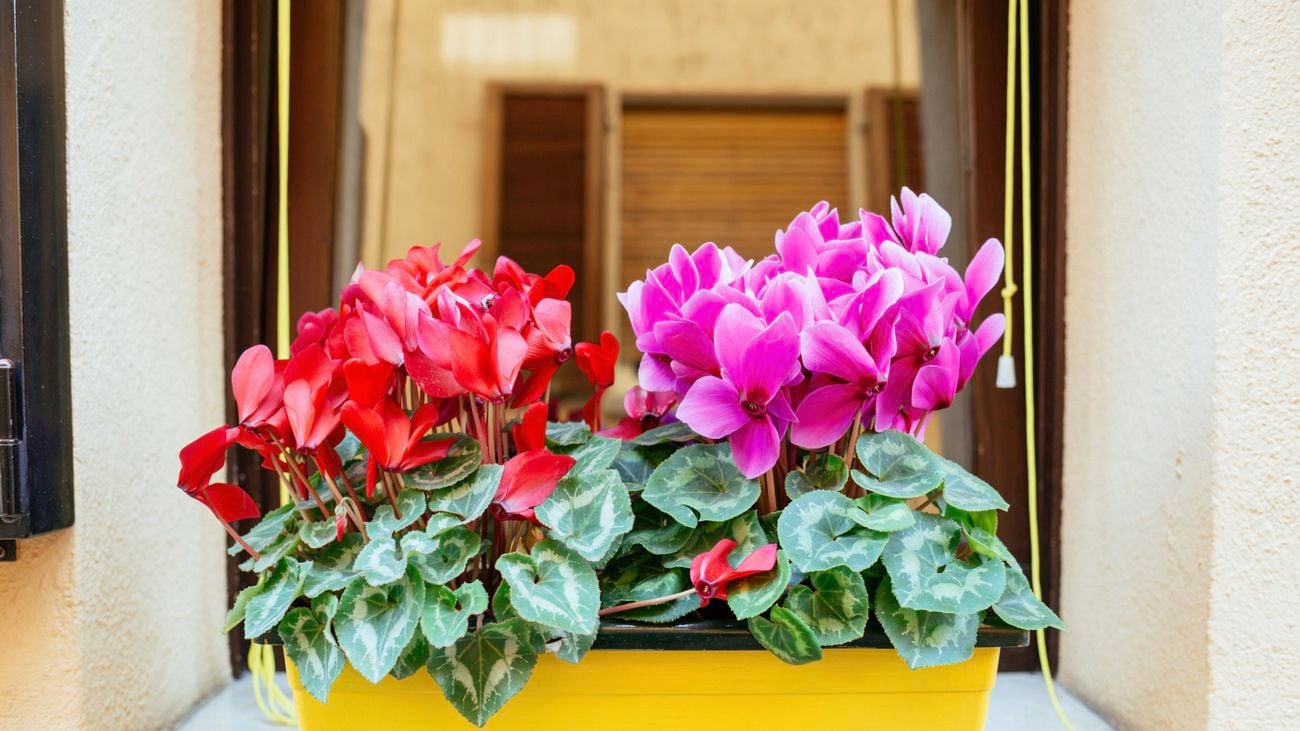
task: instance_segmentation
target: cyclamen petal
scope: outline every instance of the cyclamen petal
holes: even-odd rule
[[[801,339],[801,350],[804,367],[815,373],[826,373],[845,381],[868,387],[880,380],[876,365],[861,342],[845,328],[832,322],[819,322],[803,332]]]
[[[740,396],[735,386],[718,377],[708,376],[696,381],[689,389],[678,408],[676,416],[694,431],[704,437],[716,439],[728,436],[746,424],[750,417],[740,405]]]
[[[765,406],[790,378],[790,364],[797,362],[799,347],[798,335],[792,319],[788,313],[783,313],[775,321],[752,339],[741,352],[741,371],[732,374],[732,380],[742,391],[745,399]]]
[[[753,479],[770,470],[776,463],[779,457],[781,435],[771,420],[765,417],[749,418],[746,423],[733,433],[730,438],[733,458],[737,466],[745,477]]]
[[[804,398],[796,412],[799,421],[791,426],[790,435],[791,443],[807,449],[816,449],[828,446],[846,433],[863,404],[861,389],[852,384],[831,384],[813,391]]]

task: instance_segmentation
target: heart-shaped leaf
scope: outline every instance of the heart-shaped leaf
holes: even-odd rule
[[[338,539],[338,531],[337,526],[333,520],[315,521],[302,523],[299,533],[301,542],[314,549],[321,548]]]
[[[634,526],[630,498],[617,474],[611,470],[602,469],[594,472],[580,472],[573,470],[557,484],[551,495],[536,508],[536,516],[541,523],[549,528],[551,537],[557,539],[590,561],[598,561],[605,555],[619,538]],[[594,444],[602,437],[595,437],[583,447]]]
[[[726,521],[742,513],[754,506],[759,494],[758,482],[744,477],[733,461],[729,445],[724,443],[708,445],[694,445],[680,449],[655,469],[641,494],[643,499],[687,527],[695,527],[699,521]]]
[[[1009,505],[992,486],[983,480],[968,472],[959,465],[941,457],[936,457],[940,470],[944,477],[943,490],[943,497],[948,504],[967,511],[1007,510]]]
[[[469,618],[482,613],[488,608],[487,594],[479,580],[458,586],[454,591],[443,586],[431,585],[427,587],[420,623],[423,635],[434,648],[443,648],[452,645],[467,633]]]
[[[411,676],[416,672],[426,667],[431,655],[431,647],[421,632],[416,632],[412,636],[406,647],[399,656],[396,663],[389,673],[394,679],[401,680]]]
[[[653,446],[666,443],[675,442],[679,443],[698,439],[698,435],[683,422],[671,422],[648,430],[630,440],[632,444],[639,446]]]
[[[821,646],[840,645],[863,637],[868,617],[869,597],[862,574],[842,566],[810,574],[811,587],[801,585],[792,588],[784,606],[800,617],[812,630]]]
[[[596,573],[582,557],[558,541],[546,538],[535,545],[530,554],[510,553],[502,555],[496,562],[496,567],[505,582],[510,585],[512,604],[523,619],[546,627],[577,634],[591,634],[597,631],[600,596]]]
[[[763,613],[778,601],[789,585],[792,572],[789,560],[783,551],[778,551],[774,571],[767,572],[747,577],[732,584],[728,589],[727,603],[737,619],[747,619]]]
[[[866,434],[860,437],[856,445],[857,456],[869,474],[854,470],[852,476],[857,484],[873,492],[891,497],[907,499],[922,496],[940,486],[944,476],[937,457],[922,444],[909,435],[893,430]]]
[[[345,589],[334,624],[338,641],[352,666],[372,683],[377,683],[391,670],[417,630],[424,601],[425,584],[412,568],[400,581],[383,586],[372,586],[360,577]]]
[[[450,487],[431,491],[427,497],[427,507],[432,512],[441,512],[460,516],[463,522],[468,522],[481,516],[491,502],[498,488],[503,469],[502,465],[482,465],[472,475]]]
[[[273,629],[282,619],[292,603],[301,593],[304,581],[304,574],[310,570],[310,563],[302,564],[291,558],[284,558],[274,566],[264,580],[262,588],[245,603],[245,637],[257,638]]]
[[[653,459],[648,450],[642,450],[626,442],[621,445],[620,450],[611,466],[618,474],[629,491],[640,491],[661,460]]]
[[[403,480],[407,487],[427,492],[446,488],[461,482],[477,470],[482,463],[481,447],[478,441],[462,434],[456,434],[454,442],[444,458],[404,473]]]
[[[909,527],[915,523],[914,511],[902,500],[872,493],[868,494],[854,501],[863,511],[864,515],[860,517],[858,522],[864,526],[882,532],[892,532]]]
[[[798,568],[805,572],[826,570],[838,566],[845,566],[855,571],[862,571],[874,564],[887,543],[888,535],[859,525],[863,512],[852,500],[840,493],[824,490],[818,490],[801,496],[792,502],[783,510],[778,522],[779,542]]]
[[[518,619],[486,625],[480,630],[460,639],[452,646],[435,652],[430,661],[430,672],[448,700],[464,718],[480,727],[523,687],[530,676],[537,659],[529,638],[531,630]]]
[[[762,617],[753,617],[748,620],[748,626],[751,633],[759,642],[783,662],[796,665],[803,664],[821,659],[822,651],[812,630],[799,616],[777,605],[771,609],[771,621]]]
[[[1005,584],[1005,572],[1001,560],[984,557],[976,564],[957,560],[955,552],[960,540],[961,528],[953,520],[918,512],[914,526],[892,534],[883,556],[899,604],[905,608],[959,614],[977,612],[990,606],[1002,595]]]
[[[575,463],[568,474],[572,475],[608,469],[619,453],[623,444],[621,440],[598,436],[594,436],[575,448],[563,449],[556,449],[557,453],[563,453],[575,459]]]
[[[828,452],[811,454],[803,468],[787,473],[784,484],[787,496],[792,500],[810,491],[821,489],[840,490],[845,485],[848,478],[848,468],[844,460],[838,456]]]
[[[583,443],[592,437],[590,429],[585,422],[549,422],[546,426],[545,440],[550,445],[558,447],[572,447]]]
[[[558,637],[547,645],[547,651],[551,652],[562,661],[573,664],[579,663],[592,648],[596,639],[597,634],[579,635],[568,633],[558,633]]]
[[[326,592],[337,591],[347,586],[359,573],[353,568],[354,560],[363,548],[363,540],[359,533],[348,533],[340,540],[331,544],[314,554],[310,569],[306,571],[303,593],[307,598],[313,598]]]
[[[1052,627],[1061,630],[1065,629],[1063,622],[1049,607],[1035,596],[1029,582],[1017,564],[1013,561],[1007,564],[1006,577],[1006,585],[1002,595],[992,608],[993,612],[1006,623],[1018,628],[1031,631]]]
[[[404,576],[407,566],[407,559],[399,549],[397,542],[391,535],[373,535],[371,539],[359,553],[354,563],[354,569],[362,574],[368,583],[374,586],[381,586],[399,580]]]
[[[376,508],[371,520],[366,525],[369,536],[384,535],[392,535],[398,531],[415,523],[423,515],[426,505],[426,496],[418,490],[408,489],[399,493],[396,501],[401,517],[397,517],[391,505],[381,505]]]
[[[237,596],[231,608],[226,615],[223,626],[223,631],[228,633],[244,621],[248,602],[255,596],[261,592],[264,587],[264,582],[243,588]]]
[[[972,657],[977,635],[979,620],[978,613],[954,614],[908,609],[899,606],[889,580],[886,576],[876,590],[876,614],[890,642],[911,669],[959,663]]]
[[[283,559],[295,553],[301,545],[301,538],[298,530],[289,530],[290,526],[286,525],[286,532],[275,537],[266,547],[261,550],[259,558],[255,560],[251,558],[247,559],[238,566],[242,570],[263,573],[278,563]]]
[[[641,499],[632,506],[635,517],[633,529],[625,538],[625,545],[640,545],[651,554],[660,555],[668,555],[680,550],[692,536],[692,529],[679,523]]]
[[[300,682],[310,695],[322,703],[327,701],[329,690],[344,667],[344,656],[337,643],[330,628],[330,623],[338,605],[338,597],[331,593],[316,599],[311,608],[301,607],[291,609],[279,624],[278,629],[286,653],[296,667]]]
[[[464,572],[468,561],[479,554],[481,547],[481,540],[478,534],[461,525],[444,528],[432,523],[427,532],[410,532],[401,539],[401,551],[408,563],[418,571],[423,579],[430,584],[446,584]]]

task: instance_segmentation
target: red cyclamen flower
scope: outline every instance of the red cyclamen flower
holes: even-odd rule
[[[534,508],[551,495],[560,479],[572,468],[576,461],[572,456],[554,454],[544,449],[536,449],[518,454],[505,463],[499,487],[491,505],[491,513],[499,520],[525,520],[536,522]]]
[[[357,436],[369,453],[366,490],[367,497],[373,496],[376,479],[376,466],[392,472],[404,472],[444,458],[455,440],[450,438],[423,441],[423,438],[438,421],[439,404],[432,403],[422,406],[409,418],[404,410],[391,399],[384,399],[372,408],[364,408],[351,400],[343,406],[341,417],[344,424]]]
[[[519,423],[512,427],[511,434],[514,441],[516,452],[521,453],[544,448],[547,417],[547,407],[545,403],[537,402],[526,409]]]
[[[730,563],[728,557],[737,544],[731,539],[722,539],[709,551],[698,555],[692,560],[690,572],[691,579],[696,592],[701,598],[701,606],[706,606],[711,598],[727,599],[728,582],[773,570],[778,548],[777,544],[767,544],[756,549],[737,566],[733,568]]]
[[[208,507],[218,518],[227,523],[260,516],[260,511],[251,497],[236,485],[225,483],[210,483],[212,476],[224,466],[226,452],[239,433],[239,429],[227,427],[223,425],[208,432],[184,447],[180,453],[181,468],[176,483],[186,494]]]
[[[610,331],[603,331],[600,336],[600,344],[580,343],[576,345],[574,351],[578,367],[595,387],[595,393],[583,407],[583,416],[593,431],[598,430],[600,423],[600,403],[606,389],[613,385],[615,378],[615,366],[619,352],[619,341]]]

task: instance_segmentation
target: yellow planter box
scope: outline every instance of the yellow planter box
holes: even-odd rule
[[[547,655],[542,656],[525,688],[486,724],[494,730],[679,729],[719,725],[751,731],[763,729],[889,729],[962,731],[982,729],[999,658],[997,647],[981,647],[964,663],[911,671],[892,649],[845,648],[825,650],[821,662],[791,667],[764,651],[740,650],[675,651],[671,650],[593,650],[576,666]],[[288,671],[301,729],[309,731],[354,731],[358,729],[473,729],[445,699],[431,676],[422,672],[401,681],[388,677],[372,685],[348,665],[332,688],[327,705],[319,703],[303,689],[291,662]]]

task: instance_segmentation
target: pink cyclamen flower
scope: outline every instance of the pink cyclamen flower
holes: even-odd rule
[[[797,412],[798,420],[791,429],[791,441],[798,446],[810,449],[825,447],[840,438],[848,429],[858,415],[867,411],[884,388],[890,359],[893,354],[892,339],[887,340],[880,353],[872,354],[846,327],[830,322],[818,322],[803,333],[801,347],[804,366],[813,372],[827,374],[843,382],[824,385],[812,391],[801,401]]]
[[[776,463],[786,426],[797,419],[782,388],[800,378],[801,370],[798,358],[799,340],[793,319],[785,312],[770,325],[738,304],[727,305],[719,317],[715,332],[715,353],[722,366],[722,377],[705,376],[693,383],[678,409],[678,417],[700,435],[715,439],[729,437],[735,463],[746,477],[753,478],[767,471]]]

